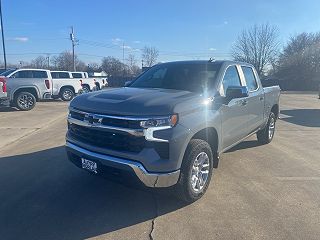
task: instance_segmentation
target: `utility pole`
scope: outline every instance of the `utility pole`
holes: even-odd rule
[[[124,55],[125,55],[124,52],[124,41],[123,44],[122,48],[123,52],[123,78],[125,74],[125,68]]]
[[[6,54],[5,47],[4,32],[3,26],[2,11],[2,4],[1,0],[0,1],[0,16],[1,24],[2,40],[3,51],[4,61],[4,66],[6,70],[7,68]]]
[[[73,25],[71,28],[70,39],[72,43],[72,48],[73,64],[73,71],[76,71],[75,56],[75,47],[76,43],[74,31]]]
[[[50,54],[47,54],[47,58],[46,56],[47,62],[47,67],[49,70],[50,66]]]

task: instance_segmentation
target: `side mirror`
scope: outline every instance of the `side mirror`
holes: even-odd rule
[[[132,82],[133,81],[126,81],[124,85],[124,87],[128,87]]]
[[[226,97],[228,100],[229,101],[233,99],[238,98],[248,97],[248,88],[245,86],[229,86],[226,91]]]

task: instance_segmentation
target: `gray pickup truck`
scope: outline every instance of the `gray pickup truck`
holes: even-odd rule
[[[275,130],[275,124],[279,114],[279,102],[280,90],[278,86],[263,88],[259,78],[253,66],[245,63],[229,61],[183,61],[158,64],[144,73],[126,87],[81,95],[70,103],[68,119],[68,130],[66,138],[66,147],[69,159],[77,166],[97,174],[102,174],[111,169],[120,173],[131,173],[135,176],[147,187],[173,187],[178,196],[188,202],[196,201],[204,194],[208,187],[213,171],[217,167],[220,154],[231,148],[253,134],[257,134],[258,141],[262,144],[270,143],[273,138]]]

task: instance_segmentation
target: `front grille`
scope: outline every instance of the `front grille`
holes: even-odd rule
[[[105,131],[93,129],[73,124],[69,124],[69,132],[70,136],[76,140],[95,146],[119,151],[125,151],[138,153],[145,147],[146,141],[143,136],[139,137],[133,136],[129,134],[110,131]]]
[[[123,119],[121,117],[111,116],[106,116],[108,115],[102,117],[101,125],[102,124],[103,125],[115,127],[125,128],[138,129],[142,129],[141,125],[140,127],[140,122],[139,120]],[[81,112],[71,110],[70,112],[70,116],[75,119],[82,121],[84,121],[86,117],[86,114]]]

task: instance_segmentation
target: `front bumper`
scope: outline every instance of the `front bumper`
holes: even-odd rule
[[[136,176],[145,186],[150,187],[167,187],[177,184],[180,174],[180,170],[175,171],[166,173],[156,173],[152,172],[152,173],[148,172],[141,163],[125,159],[120,158],[98,153],[96,153],[80,147],[67,141],[66,148],[70,161],[73,155],[79,158],[77,159],[85,158],[91,160],[96,161],[106,167],[110,167],[131,172],[133,172]]]

